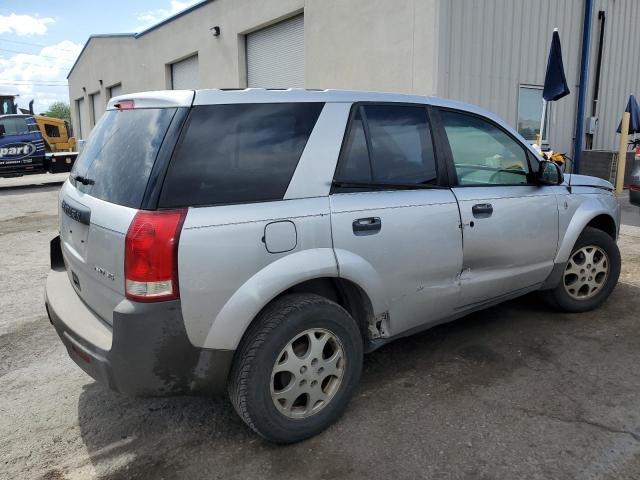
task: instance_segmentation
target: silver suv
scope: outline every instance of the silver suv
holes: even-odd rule
[[[209,393],[226,387],[236,411],[253,430],[275,443],[295,442],[320,432],[340,416],[358,385],[364,354],[388,342],[535,290],[542,290],[562,311],[581,312],[600,306],[615,287],[620,271],[620,255],[616,244],[620,211],[610,183],[594,178],[562,174],[555,164],[543,160],[507,123],[476,107],[435,98],[364,92],[247,89],[151,92],[112,98],[60,192],[60,236],[51,241],[51,271],[46,282],[46,304],[50,319],[73,360],[92,377],[119,392],[138,395]]]

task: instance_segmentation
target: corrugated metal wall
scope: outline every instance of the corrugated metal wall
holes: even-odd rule
[[[440,4],[440,44],[437,91],[438,95],[479,105],[501,116],[512,125],[516,126],[518,110],[518,87],[523,84],[542,85],[553,28],[559,27],[565,66],[565,70],[571,94],[552,105],[549,142],[554,150],[572,152],[576,108],[584,0],[442,0]]]
[[[517,121],[518,87],[522,84],[542,85],[552,31],[555,26],[560,30],[566,76],[572,94],[552,104],[550,144],[553,149],[572,153],[578,91],[582,28],[585,0],[440,0],[438,79],[436,90],[438,95],[477,104],[494,112],[515,126]],[[599,125],[594,138],[593,149],[617,150],[618,137],[615,132],[630,93],[640,96],[640,0],[597,0],[593,15],[589,85],[585,112],[587,117],[592,115],[593,88],[599,31],[598,10],[607,12],[598,109]]]
[[[640,0],[598,0],[596,4],[592,34],[592,70],[595,74],[599,30],[598,11],[604,9],[606,17],[599,99],[596,113],[599,118],[599,125],[594,138],[594,149],[617,149],[619,139],[615,132],[619,123],[630,93],[640,97]],[[590,75],[589,100],[593,98],[594,75]],[[591,102],[589,102],[587,112],[591,115]]]
[[[571,94],[552,105],[551,115],[550,144],[554,150],[572,152],[572,140],[575,130],[575,114],[576,110],[584,0],[441,0],[440,5],[440,42],[437,91],[438,95],[479,105],[499,115],[515,126],[517,121],[518,99],[518,89],[521,84],[542,85],[553,28],[558,27],[560,31],[566,75]]]

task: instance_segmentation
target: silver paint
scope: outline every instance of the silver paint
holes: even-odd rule
[[[495,115],[473,106],[436,98],[368,92],[246,89],[242,91],[212,90],[134,94],[111,100],[110,109],[118,99],[133,98],[139,106],[184,106],[218,103],[287,102],[326,102],[282,201],[249,204],[189,208],[181,235],[178,254],[181,306],[187,334],[193,346],[235,350],[247,328],[262,308],[285,290],[307,280],[319,278],[342,278],[357,284],[369,298],[375,318],[384,318],[382,337],[393,337],[458,317],[469,311],[539,288],[556,265],[566,263],[577,238],[587,224],[600,213],[612,217],[619,229],[620,207],[607,182],[574,174],[571,193],[566,186],[548,187],[523,186],[463,187],[449,189],[330,194],[331,183],[352,102],[361,101],[409,102],[457,108],[488,117],[525,143],[518,134]],[[85,231],[61,218],[62,247],[69,269],[78,275],[83,290],[77,294],[103,321],[110,322],[114,310],[130,303],[123,294],[124,237],[137,210],[108,203],[81,193],[67,182],[61,190],[60,199],[69,198],[91,209],[91,224]],[[381,219],[380,232],[358,236],[353,231],[354,220],[373,217]],[[282,222],[293,225],[296,242],[291,242],[291,233],[274,232],[273,241],[281,246],[268,250],[269,226]],[[489,218],[474,218],[470,208],[477,203],[492,203],[494,210]],[[93,269],[95,265],[114,275],[113,281]]]

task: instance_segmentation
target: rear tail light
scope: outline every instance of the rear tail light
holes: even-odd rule
[[[640,191],[640,185],[637,185],[633,184],[631,185],[630,185],[629,189],[636,192]]]
[[[163,211],[139,211],[135,216],[128,230],[125,241],[125,292],[128,299],[144,302],[149,302],[175,299],[179,298],[177,266],[177,254],[179,237],[186,214],[186,209]]]

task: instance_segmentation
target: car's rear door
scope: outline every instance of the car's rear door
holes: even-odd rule
[[[330,197],[332,236],[341,276],[367,286],[370,295],[376,297],[376,303],[385,305],[382,312],[376,312],[379,316],[378,335],[389,336],[440,320],[453,312],[458,294],[457,276],[461,270],[462,248],[457,203],[451,191],[447,188],[443,164],[438,166],[426,106],[420,105],[366,103],[354,105],[339,160]]]
[[[454,194],[458,200],[463,230],[463,268],[461,276],[461,295],[459,308],[472,308],[505,295],[523,292],[541,284],[551,272],[558,241],[558,212],[556,196],[559,187],[534,185],[529,160],[535,160],[523,145],[498,124],[486,118],[466,112],[443,109],[439,113],[443,135],[448,141],[448,154]]]

